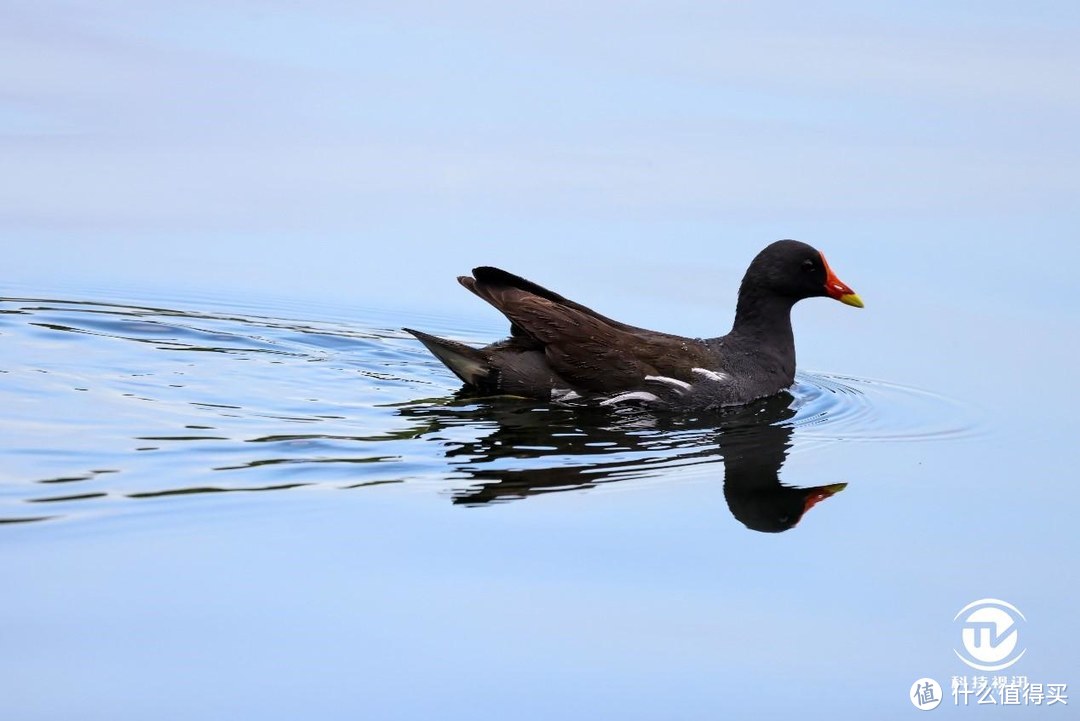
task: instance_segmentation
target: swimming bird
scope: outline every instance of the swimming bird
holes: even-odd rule
[[[822,253],[806,243],[782,239],[767,246],[752,260],[740,285],[733,327],[727,335],[713,338],[690,338],[636,327],[612,319],[519,276],[494,267],[478,267],[457,282],[499,310],[511,322],[510,338],[479,348],[406,328],[473,391],[488,394],[503,394],[560,402],[580,402],[610,405],[629,403],[705,408],[739,405],[783,391],[794,383],[796,356],[790,314],[795,303],[805,298],[828,297],[861,309],[863,302],[853,290],[837,278]]]

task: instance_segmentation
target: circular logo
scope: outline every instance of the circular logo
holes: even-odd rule
[[[981,599],[967,605],[959,611],[954,620],[960,623],[961,648],[953,650],[961,660],[972,668],[983,671],[996,671],[1009,667],[1018,661],[1027,650],[1020,644],[1020,627],[1026,620],[1022,613],[1013,605],[997,599]]]
[[[942,697],[942,688],[934,679],[928,678],[919,678],[911,687],[909,697],[913,705],[920,710],[930,710],[934,709],[941,703]]]

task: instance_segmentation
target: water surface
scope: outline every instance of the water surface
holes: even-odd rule
[[[1075,634],[1059,560],[1076,544],[1056,499],[1073,491],[1064,476],[1049,474],[1050,455],[1016,452],[1029,427],[1000,422],[984,401],[899,382],[801,370],[791,393],[718,415],[657,414],[641,408],[595,409],[460,395],[456,380],[399,327],[406,324],[477,343],[505,331],[496,319],[322,306],[224,298],[113,300],[83,289],[66,297],[7,297],[0,302],[0,391],[5,409],[0,555],[15,592],[3,600],[7,642],[23,661],[4,670],[18,708],[61,714],[91,707],[90,718],[160,712],[160,699],[171,699],[167,717],[287,716],[309,706],[330,717],[575,717],[574,707],[628,718],[699,717],[758,710],[773,678],[784,678],[787,692],[768,707],[780,714],[798,697],[839,681],[846,693],[827,705],[841,716],[881,704],[887,714],[908,712],[904,689],[918,676],[964,673],[952,656],[951,614],[976,596],[1004,596],[1044,622],[1032,623],[1028,672],[1058,679],[1071,667],[1065,638]],[[64,678],[65,694],[51,694],[46,666]]]
[[[13,353],[3,369],[5,400],[16,435],[9,461],[23,481],[11,485],[0,522],[11,523],[140,512],[130,501],[196,494],[317,488],[346,490],[381,484],[408,484],[470,505],[558,490],[584,490],[609,482],[705,476],[732,479],[781,489],[780,469],[789,450],[836,442],[930,440],[969,435],[975,426],[971,410],[940,396],[893,384],[803,372],[789,393],[742,408],[710,413],[660,413],[643,407],[600,408],[461,394],[456,381],[384,312],[349,321],[303,320],[247,315],[235,310],[199,311],[56,299],[0,298],[4,330]],[[443,334],[469,335],[449,319],[425,318]],[[751,482],[736,465],[749,459],[760,465]]]
[[[1077,3],[341,3],[146,3],[65,1],[0,5],[0,643],[0,716],[5,720],[550,719],[905,719],[916,713],[908,694],[915,679],[974,675],[956,656],[958,610],[980,598],[1003,598],[1024,612],[1024,658],[1004,673],[1076,688],[1080,633],[1071,568],[1078,555],[1077,326],[1080,16]],[[590,409],[458,395],[455,379],[399,328],[408,326],[480,344],[505,335],[505,321],[453,281],[476,265],[499,265],[630,324],[696,337],[727,332],[742,272],[761,247],[783,237],[811,242],[867,304],[863,311],[814,298],[793,311],[800,374],[789,394],[717,417]],[[1070,706],[963,710],[974,716],[1075,717]]]

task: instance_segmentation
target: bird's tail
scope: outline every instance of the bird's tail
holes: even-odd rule
[[[492,375],[494,371],[485,354],[479,350],[460,342],[444,339],[414,329],[402,328],[415,337],[434,355],[441,361],[459,378],[468,385],[480,388]]]

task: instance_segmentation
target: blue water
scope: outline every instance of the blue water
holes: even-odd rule
[[[347,490],[384,484],[410,484],[471,504],[558,490],[590,488],[611,480],[723,477],[724,444],[741,443],[739,455],[777,456],[761,483],[779,487],[780,465],[797,438],[799,450],[833,442],[931,440],[970,435],[974,412],[942,397],[876,381],[803,373],[788,394],[741,409],[711,414],[659,414],[646,409],[594,409],[504,398],[472,398],[454,393],[458,383],[388,317],[370,311],[367,324],[248,316],[236,310],[195,311],[100,302],[10,298],[0,308],[11,343],[4,373],[5,404],[19,440],[10,454],[11,471],[24,480],[9,489],[0,523],[77,520],[86,515],[137,515],[155,500],[194,494],[310,488]],[[425,318],[442,333],[463,335],[450,319]]]
[[[1077,543],[1069,522],[1072,485],[1037,444],[1052,443],[1053,427],[1026,425],[1022,402],[1003,412],[959,382],[943,391],[906,383],[804,370],[789,394],[718,416],[658,415],[639,409],[590,410],[511,399],[460,397],[451,374],[398,327],[407,323],[472,342],[498,337],[504,325],[481,308],[464,318],[382,309],[301,305],[303,312],[282,312],[286,301],[214,298],[120,302],[87,290],[65,297],[8,297],[0,303],[4,437],[0,557],[11,590],[1,601],[6,624],[3,674],[19,717],[223,717],[238,713],[280,718],[300,713],[381,718],[611,715],[630,718],[706,717],[728,713],[790,713],[827,685],[844,691],[821,702],[833,713],[880,707],[886,715],[910,709],[903,692],[917,677],[963,674],[953,654],[952,614],[975,597],[1006,597],[1032,617],[1025,673],[1067,682],[1076,630],[1063,565]],[[803,513],[802,489],[844,486]],[[957,365],[981,351],[973,346],[951,357]],[[859,343],[871,345],[883,330],[865,330]],[[818,300],[822,311],[849,312],[846,307]]]
[[[1080,633],[1072,568],[1079,553],[1077,318],[1080,17],[1075,3],[882,4],[338,3],[125,3],[66,1],[0,7],[0,479],[0,716],[3,720],[284,719],[904,719],[916,713],[908,694],[916,678],[936,678],[948,696],[936,713],[1071,718],[1077,704],[956,712],[950,679],[979,674],[958,658],[958,611],[979,598],[1001,598],[1023,611],[1023,658],[1000,674],[1078,689]],[[745,265],[767,243],[790,236],[816,245],[867,308],[813,298],[793,311],[800,374],[789,394],[719,416],[585,409],[508,399],[459,397],[456,379],[400,328],[407,326],[477,344],[505,336],[505,320],[453,281],[475,265],[498,265],[633,325],[698,337],[726,333]]]

